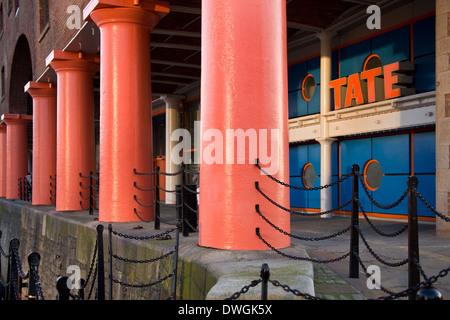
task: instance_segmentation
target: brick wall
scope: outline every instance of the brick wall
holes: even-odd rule
[[[49,6],[49,20],[46,24],[45,0],[26,0],[14,1],[19,3],[19,11],[16,7],[9,13],[7,0],[0,0],[3,6],[3,34],[0,40],[0,68],[5,67],[5,97],[0,103],[0,114],[10,112],[11,105],[17,100],[10,101],[12,69],[14,54],[16,45],[20,36],[24,35],[28,42],[30,49],[32,69],[31,79],[35,80],[46,70],[45,59],[53,49],[62,50],[76,33],[77,29],[69,29],[66,24],[68,18],[70,17],[71,13],[67,13],[67,8],[71,5],[75,5],[80,6],[81,12],[90,0],[48,0]]]

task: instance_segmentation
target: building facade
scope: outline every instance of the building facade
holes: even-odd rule
[[[331,211],[335,214],[348,214],[352,182],[346,180],[329,188],[316,190],[320,186],[331,184],[350,175],[352,164],[358,164],[369,194],[381,204],[390,204],[399,199],[407,188],[406,179],[413,174],[419,178],[418,190],[438,211],[448,215],[450,206],[448,118],[450,9],[448,1],[409,1],[381,0],[372,9],[363,1],[319,1],[313,4],[302,0],[275,1],[271,12],[249,1],[249,20],[234,11],[236,3],[219,4],[214,1],[88,0],[1,0],[0,5],[0,52],[1,86],[0,114],[5,114],[0,136],[2,155],[0,175],[2,197],[15,198],[15,181],[28,175],[33,181],[33,204],[55,205],[58,211],[80,210],[80,176],[100,170],[99,208],[101,221],[131,221],[139,217],[154,218],[152,209],[136,206],[136,197],[143,203],[152,203],[153,196],[133,188],[133,183],[145,188],[152,186],[152,179],[134,172],[153,172],[155,164],[170,174],[180,169],[172,150],[183,140],[182,159],[189,169],[202,172],[200,210],[213,211],[214,218],[232,216],[242,208],[233,204],[248,196],[250,209],[257,196],[252,193],[238,194],[242,181],[230,178],[231,167],[212,167],[194,160],[207,146],[193,133],[219,127],[276,129],[282,132],[280,179],[311,191],[292,190],[287,194],[275,189],[273,194],[286,206],[311,212]],[[408,210],[406,200],[388,211],[375,207],[361,188],[361,204],[369,215],[384,218],[406,219]],[[419,220],[437,223],[437,230],[448,233],[428,208],[419,202]],[[163,186],[169,191],[180,183],[180,177],[166,175]],[[208,191],[218,182],[224,182],[220,193],[228,195],[218,199]],[[271,24],[261,23],[258,28],[251,24],[258,17],[272,14]],[[233,41],[253,43],[252,33],[260,36],[253,49]],[[175,195],[167,193],[162,196],[168,205],[175,203]],[[229,223],[218,218],[203,221],[203,225]],[[223,202],[223,211],[207,206],[214,201]],[[173,136],[177,129],[186,129],[190,137]],[[252,176],[254,167],[247,163],[244,174]],[[225,40],[224,55],[215,51]],[[225,242],[216,247],[242,248]],[[229,228],[237,232],[242,228],[230,222]],[[246,217],[237,217],[237,224],[243,225]],[[214,17],[224,25],[211,23]],[[219,74],[220,68],[225,68],[229,73]]]

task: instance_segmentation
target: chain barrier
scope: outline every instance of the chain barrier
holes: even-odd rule
[[[89,190],[88,196],[84,197],[83,195],[83,191],[79,191],[80,201],[80,205],[82,210],[89,210],[89,215],[93,215],[93,211],[98,209],[98,196],[99,186],[98,188],[99,182],[99,174],[94,174],[91,170],[88,175],[82,175],[80,172],[78,176],[82,179],[89,179],[89,185],[85,186],[84,187],[83,182],[79,182],[79,185],[82,190]],[[83,204],[86,200],[89,204],[89,208],[85,208]]]
[[[179,235],[179,223],[177,223],[176,227],[167,230],[158,234],[146,236],[135,236],[126,234],[113,230],[111,223],[108,227],[109,233],[109,278],[109,300],[113,299],[112,295],[113,283],[119,284],[119,285],[132,288],[149,288],[161,283],[166,280],[172,278],[172,284],[170,300],[176,300],[176,289],[178,266]],[[172,272],[157,280],[146,284],[131,284],[113,277],[113,269],[112,262],[113,258],[119,261],[127,263],[143,264],[157,262],[172,256],[173,254],[173,267]],[[170,239],[169,233],[176,232],[176,236],[174,248],[168,252],[152,259],[146,259],[142,260],[123,257],[113,253],[112,242],[112,235],[123,238],[133,240],[165,240]]]
[[[427,277],[424,271],[418,262],[418,240],[417,217],[417,205],[414,197],[419,198],[425,206],[446,222],[450,222],[450,218],[436,211],[417,190],[418,180],[415,176],[408,178],[408,187],[398,200],[391,204],[385,205],[378,203],[371,194],[365,183],[363,177],[359,172],[359,166],[355,165],[352,168],[352,173],[330,184],[313,188],[303,188],[294,186],[279,180],[265,172],[261,167],[257,159],[255,164],[258,169],[268,177],[280,185],[294,189],[303,191],[320,190],[331,187],[340,183],[353,176],[352,199],[337,208],[317,213],[308,213],[289,209],[279,204],[262,191],[259,182],[255,181],[255,189],[269,202],[278,208],[290,213],[306,216],[318,216],[331,213],[352,203],[352,217],[350,226],[333,234],[320,237],[305,237],[294,235],[283,230],[270,221],[260,210],[259,204],[255,204],[255,211],[261,218],[273,228],[283,234],[292,238],[305,241],[317,241],[329,239],[345,233],[351,230],[352,232],[349,252],[334,259],[326,260],[312,259],[308,257],[301,257],[288,254],[277,249],[265,240],[260,232],[260,228],[256,228],[256,235],[267,247],[284,257],[297,260],[309,261],[315,263],[330,263],[340,261],[350,257],[350,263],[349,274],[350,278],[358,278],[358,264],[362,267],[366,276],[370,276],[360,257],[358,240],[360,237],[368,251],[376,260],[389,267],[398,267],[408,264],[409,288],[399,293],[394,293],[381,286],[381,290],[390,295],[379,299],[394,299],[404,296],[409,296],[411,300],[416,299],[417,290],[431,284],[448,273],[448,269],[443,269],[436,277]],[[359,199],[358,186],[360,182],[371,203],[380,208],[387,210],[396,207],[408,197],[408,212],[409,222],[393,233],[387,233],[381,230],[370,220]],[[380,257],[370,245],[359,226],[359,213],[361,213],[368,224],[376,233],[384,237],[396,237],[408,230],[408,258],[395,262],[390,262]],[[425,279],[425,283],[419,281],[419,273]]]
[[[29,176],[22,178],[18,178],[18,196],[20,200],[30,202],[32,199],[32,188],[31,175],[27,175]],[[29,179],[27,178],[30,177]]]
[[[29,267],[26,273],[23,269],[19,252],[20,241],[15,238],[10,240],[8,253],[0,246],[0,267],[1,265],[1,257],[8,259],[7,268],[7,278],[6,282],[0,272],[0,300],[22,300],[23,296],[29,300],[45,300],[41,285],[39,273],[40,255],[36,252],[29,253],[27,261],[28,260]],[[23,295],[23,288],[28,288],[27,295]],[[0,230],[0,239],[3,233]],[[23,280],[29,280],[26,282]]]
[[[197,201],[194,199],[196,195],[199,195],[199,191],[194,190],[186,182],[186,174],[197,175],[200,173],[186,169],[186,167],[183,163],[180,170],[172,173],[168,172],[162,172],[159,167],[156,167],[154,172],[139,172],[135,169],[133,169],[133,173],[139,176],[154,176],[154,181],[153,186],[149,188],[145,188],[137,185],[136,180],[133,184],[136,189],[142,191],[153,192],[153,202],[149,204],[145,204],[141,202],[135,194],[134,199],[138,206],[145,208],[154,207],[155,213],[155,219],[148,221],[142,218],[141,215],[136,208],[133,209],[136,216],[143,222],[150,222],[154,220],[155,230],[160,230],[160,223],[163,222],[170,225],[172,223],[161,218],[161,207],[176,209],[177,215],[176,220],[182,221],[180,226],[183,236],[188,236],[190,232],[198,232],[198,214],[199,214]],[[181,175],[181,184],[175,186],[175,189],[170,190],[165,188],[160,185],[160,175],[167,176],[176,176]],[[163,201],[161,201],[160,192],[174,193],[176,197],[176,204],[168,204]]]

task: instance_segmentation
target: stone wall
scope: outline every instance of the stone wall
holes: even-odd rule
[[[436,208],[438,212],[446,215],[450,215],[450,114],[450,2],[446,0],[437,0],[436,3]],[[437,217],[436,229],[439,236],[450,237],[450,224]]]

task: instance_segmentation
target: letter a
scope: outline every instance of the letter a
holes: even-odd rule
[[[366,13],[368,14],[372,14],[367,20],[366,24],[368,29],[372,30],[373,29],[381,29],[381,14],[380,7],[376,5],[372,5],[367,8]]]
[[[81,29],[81,10],[79,6],[75,5],[69,5],[66,11],[70,15],[66,22],[66,26],[71,30],[76,29]]]

